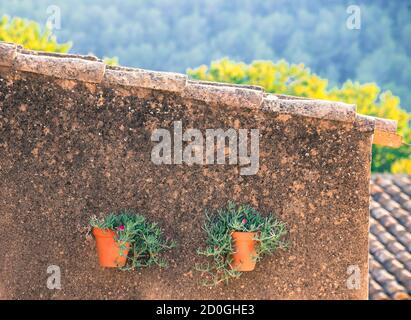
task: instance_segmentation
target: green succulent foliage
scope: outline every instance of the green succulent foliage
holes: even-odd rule
[[[127,259],[128,260],[126,266],[120,269],[127,270],[155,265],[162,267],[167,267],[167,261],[161,257],[161,253],[175,247],[175,242],[164,236],[163,231],[157,224],[147,221],[145,217],[141,215],[126,211],[118,213],[112,213],[102,218],[92,217],[90,221],[91,227],[114,230],[116,237],[116,241],[119,245],[121,251],[126,248],[126,243],[130,243],[130,250]]]
[[[271,214],[264,216],[248,204],[239,205],[229,202],[226,207],[219,209],[213,216],[206,212],[206,220],[203,228],[207,235],[206,247],[198,249],[197,254],[212,258],[212,263],[201,264],[197,264],[196,269],[206,275],[206,279],[201,283],[206,286],[215,286],[222,282],[228,283],[230,279],[240,278],[241,272],[231,269],[231,255],[235,252],[235,248],[231,233],[235,231],[248,232],[257,232],[255,239],[257,242],[256,251],[257,255],[256,259],[259,260],[265,255],[273,254],[275,250],[281,248],[285,249],[287,244],[284,238],[287,232],[286,225]]]

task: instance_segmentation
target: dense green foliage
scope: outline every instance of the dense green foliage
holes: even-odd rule
[[[86,54],[91,52],[99,56],[117,56],[123,65],[152,69],[184,72],[186,68],[193,67],[226,57],[248,63],[257,59],[276,61],[284,59],[292,63],[303,63],[322,77],[329,79],[332,85],[341,84],[346,80],[378,83],[383,90],[390,90],[400,97],[404,108],[411,111],[411,96],[408,91],[411,86],[411,5],[409,1],[399,0],[363,0],[359,1],[341,0],[319,0],[315,1],[297,0],[153,0],[53,0],[9,0],[0,2],[0,16],[4,14],[32,19],[44,26],[49,16],[47,9],[51,4],[61,8],[61,29],[53,31],[62,42],[73,41],[73,52]],[[352,4],[359,4],[361,9],[361,30],[350,30],[346,28],[347,7]]]
[[[34,21],[29,21],[19,18],[10,19],[6,16],[3,16],[0,21],[0,40],[3,41],[16,43],[24,46],[25,48],[35,50],[51,52],[58,52],[63,53],[68,52],[71,46],[71,42],[59,44],[55,36],[49,28],[41,28],[39,24]]]
[[[0,40],[3,41],[16,43],[21,45],[27,49],[50,52],[55,52],[64,53],[68,52],[72,44],[71,42],[63,43],[58,43],[55,35],[52,29],[47,25],[43,28],[35,21],[15,17],[11,19],[7,16],[3,16],[0,20]],[[103,60],[107,65],[118,65],[118,57],[105,57],[104,55]]]
[[[229,202],[227,206],[218,210],[216,214],[212,215],[207,214],[204,229],[207,235],[206,245],[208,246],[204,249],[198,249],[198,254],[213,258],[212,264],[197,265],[197,269],[205,274],[206,278],[202,283],[207,286],[215,286],[222,282],[227,282],[231,279],[240,277],[241,272],[234,270],[230,266],[232,260],[230,256],[235,251],[234,244],[231,234],[233,231],[250,232],[257,232],[255,239],[257,242],[256,251],[257,255],[256,259],[259,260],[265,255],[272,254],[277,248],[286,248],[286,243],[282,240],[287,231],[284,223],[280,221],[272,215],[263,216],[256,210],[248,205],[239,205]]]
[[[118,214],[112,213],[104,217],[98,218],[94,216],[90,222],[91,227],[103,229],[109,229],[114,231],[116,236],[116,240],[119,244],[120,250],[125,250],[127,241],[130,245],[130,250],[127,261],[127,266],[121,269],[131,269],[155,265],[162,267],[167,266],[167,262],[160,256],[163,252],[175,246],[174,242],[164,237],[162,229],[155,223],[148,222],[144,216],[129,212],[123,211]]]
[[[283,60],[276,63],[269,61],[255,61],[248,65],[244,63],[224,59],[211,63],[210,67],[203,65],[195,69],[189,69],[188,73],[192,78],[204,80],[243,84],[250,84],[262,86],[268,92],[286,94],[313,98],[334,100],[357,104],[357,113],[398,120],[398,132],[405,137],[406,141],[411,141],[411,130],[409,126],[409,114],[399,106],[400,100],[389,91],[381,92],[380,88],[374,83],[361,84],[357,82],[347,81],[340,87],[329,87],[328,81],[313,73],[302,64],[289,64]],[[398,149],[389,148],[373,145],[373,154],[372,170],[380,172],[390,171],[411,173],[411,147],[404,145]]]

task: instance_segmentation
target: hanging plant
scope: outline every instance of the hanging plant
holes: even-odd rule
[[[229,202],[225,208],[219,209],[215,215],[206,214],[206,218],[204,229],[207,235],[207,245],[205,249],[198,249],[197,253],[213,259],[212,263],[197,265],[197,269],[206,275],[206,280],[202,283],[207,286],[215,286],[222,282],[227,282],[231,279],[240,277],[242,272],[254,270],[256,262],[260,260],[264,255],[271,254],[279,248],[286,248],[286,243],[283,239],[287,232],[285,224],[272,215],[264,216],[249,205],[239,205]]]
[[[130,212],[124,211],[118,214],[112,213],[102,218],[92,217],[90,224],[93,229],[93,234],[96,240],[96,247],[100,265],[104,267],[118,267],[124,270],[156,265],[163,267],[167,266],[167,262],[159,256],[161,253],[174,247],[175,243],[164,237],[162,229],[155,223],[148,222],[144,216]]]

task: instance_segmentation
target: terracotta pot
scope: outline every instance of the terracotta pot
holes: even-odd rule
[[[125,243],[126,247],[122,252],[119,245],[115,239],[115,233],[113,230],[107,229],[93,228],[93,235],[95,235],[97,252],[100,266],[105,267],[122,267],[126,264],[127,256],[130,247],[129,243]]]
[[[256,263],[257,254],[255,248],[256,242],[254,238],[257,233],[255,232],[239,232],[235,231],[231,235],[234,241],[234,247],[235,251],[232,256],[231,268],[237,271],[250,271],[254,270]]]

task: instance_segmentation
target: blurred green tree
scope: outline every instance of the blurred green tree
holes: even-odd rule
[[[73,44],[70,42],[62,43],[58,43],[55,35],[53,35],[52,30],[46,26],[43,31],[37,22],[16,17],[11,19],[7,16],[3,16],[0,20],[0,41],[12,42],[23,46],[24,48],[33,50],[50,52],[67,53]],[[103,60],[107,65],[119,65],[118,57],[104,57]]]
[[[102,61],[108,65],[115,66],[119,65],[119,62],[118,57],[104,57]]]
[[[340,87],[329,88],[328,80],[320,77],[312,72],[302,64],[290,64],[283,60],[277,62],[267,61],[253,61],[250,65],[242,62],[236,62],[226,58],[211,63],[210,67],[203,65],[197,68],[187,70],[188,75],[195,79],[241,84],[251,84],[263,87],[267,92],[292,95],[312,98],[334,100],[356,104],[358,113],[398,120],[398,131],[409,142],[411,138],[411,130],[409,126],[410,114],[400,107],[400,99],[389,91],[382,92],[376,83],[367,83],[361,84],[357,82],[347,81]],[[411,148],[405,145],[397,149],[389,148],[373,145],[373,153],[372,172],[404,172],[411,173]]]

